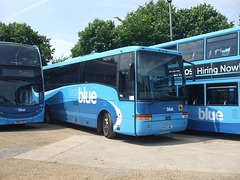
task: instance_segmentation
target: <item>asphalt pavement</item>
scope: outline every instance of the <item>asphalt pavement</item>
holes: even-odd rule
[[[39,161],[53,162],[65,164],[78,165],[90,167],[113,168],[119,169],[119,171],[126,169],[147,170],[175,170],[184,171],[207,172],[232,173],[240,173],[240,168],[239,164],[240,160],[240,138],[232,139],[218,137],[216,134],[212,137],[183,134],[166,134],[168,135],[141,137],[118,136],[116,139],[112,140],[99,135],[75,135],[66,139],[41,147],[29,151],[13,157],[16,159],[23,159]]]

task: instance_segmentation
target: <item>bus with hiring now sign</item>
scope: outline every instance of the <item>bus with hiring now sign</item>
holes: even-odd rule
[[[195,63],[196,81],[188,80],[192,73],[192,68],[187,65],[185,67],[185,75],[187,80],[188,92],[189,118],[188,129],[195,130],[218,132],[223,133],[240,134],[240,101],[239,97],[240,79],[240,27],[236,27],[219,31],[170,42],[152,46],[156,48],[162,48],[176,50],[182,53],[184,59]]]

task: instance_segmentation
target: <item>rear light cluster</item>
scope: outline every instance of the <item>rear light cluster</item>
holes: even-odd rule
[[[182,117],[183,119],[188,118],[188,112],[182,112]]]
[[[137,114],[136,117],[136,121],[139,122],[151,122],[152,120],[152,114]],[[182,117],[183,119],[187,119],[188,117],[188,112],[182,112]],[[165,120],[171,120],[171,116],[166,116]]]
[[[142,115],[136,115],[136,121],[139,122],[148,122],[152,121],[152,115],[150,114],[146,114]]]

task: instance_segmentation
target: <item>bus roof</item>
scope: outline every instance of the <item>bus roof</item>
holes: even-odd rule
[[[170,53],[178,55],[181,55],[181,53],[179,52],[169,50],[165,50],[157,48],[150,47],[136,46],[128,46],[130,47],[125,47],[116,49],[103,52],[90,54],[82,56],[81,56],[67,60],[63,62],[59,62],[59,63],[48,65],[43,67],[43,70],[53,68],[70,64],[79,63],[77,62],[82,62],[86,61],[100,58],[110,56],[119,54],[124,53],[141,50],[150,51],[154,51],[158,52],[160,51],[166,53]]]
[[[31,45],[19,43],[11,42],[0,41],[0,44],[6,45],[17,46],[23,46],[21,47],[25,46],[26,47],[37,48],[37,46],[35,45]]]
[[[204,34],[191,37],[182,39],[169,42],[159,44],[151,46],[149,47],[158,48],[172,46],[177,44],[193,41],[205,38],[208,38],[214,36],[219,36],[225,34],[232,33],[238,31],[240,31],[240,27],[234,27],[236,28],[231,28],[218,31]]]

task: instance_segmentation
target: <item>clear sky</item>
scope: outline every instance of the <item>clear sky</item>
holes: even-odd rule
[[[39,32],[39,34],[47,36],[47,38],[51,38],[51,45],[56,49],[55,53],[55,57],[68,56],[71,54],[70,49],[78,42],[78,32],[84,30],[85,27],[96,18],[104,20],[114,20],[116,24],[120,23],[113,17],[119,17],[124,19],[127,13],[137,10],[140,5],[143,5],[150,0],[0,0],[0,21],[7,24],[12,22],[25,23],[31,26],[32,29]],[[240,0],[196,0],[192,1],[186,0],[172,0],[172,5],[178,8],[190,8],[205,2],[211,5],[221,13],[227,17],[229,22],[235,21],[235,26],[238,26],[238,22],[240,11]],[[158,0],[154,0],[155,3]]]

